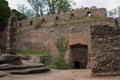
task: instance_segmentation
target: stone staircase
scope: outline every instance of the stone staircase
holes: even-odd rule
[[[35,64],[31,63],[29,64],[15,65],[8,64],[4,64],[0,65],[0,71],[9,72],[7,73],[14,74],[27,74],[40,73],[49,71],[49,69],[47,66],[46,68],[44,64],[37,63]]]
[[[22,61],[20,57],[16,55],[6,54],[4,54],[0,56],[0,72],[3,72],[13,74],[27,74],[40,73],[49,71],[49,68],[47,67],[45,67],[45,65],[40,63],[36,63],[27,61]]]

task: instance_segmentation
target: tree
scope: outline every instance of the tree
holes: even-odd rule
[[[18,10],[23,14],[26,16],[28,16],[26,17],[30,19],[35,17],[35,13],[32,9],[28,9],[24,4],[20,4],[18,5],[17,6],[17,10]]]
[[[12,9],[12,13],[13,13],[17,16],[18,20],[23,20],[27,18],[25,15],[14,9]]]
[[[109,16],[112,17],[112,18],[116,16],[117,12],[117,10],[115,8],[109,11],[108,12]]]
[[[61,12],[65,12],[73,10],[72,9],[72,4],[73,4],[75,3],[69,0],[45,0],[46,6],[48,7],[49,11],[49,13],[54,14],[54,13],[58,13],[59,14]]]
[[[120,5],[119,7],[118,5],[117,10],[118,17],[120,17]]]
[[[59,0],[58,7],[58,13],[63,12],[71,11],[72,9],[71,4],[72,2],[68,0]]]
[[[53,14],[63,12],[71,11],[72,10],[72,6],[73,2],[69,0],[28,0],[29,3],[32,7],[35,12],[36,12],[37,16],[42,16],[46,13],[49,14]]]
[[[56,11],[58,3],[59,0],[45,0],[45,3],[48,9],[48,13],[50,14],[54,14]]]
[[[8,23],[8,18],[9,18],[11,13],[10,9],[8,5],[8,2],[5,0],[0,0],[0,31],[3,31],[6,27]]]
[[[45,0],[27,0],[28,2],[36,13],[36,14],[39,18],[40,15],[43,16],[43,9],[45,8],[44,1]]]
[[[118,7],[113,9],[109,11],[108,12],[109,16],[112,17],[120,17],[120,6],[118,6]]]

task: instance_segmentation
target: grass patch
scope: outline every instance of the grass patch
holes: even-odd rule
[[[28,55],[41,56],[49,56],[49,53],[45,52],[33,51],[24,51],[18,50],[17,53],[19,54]]]

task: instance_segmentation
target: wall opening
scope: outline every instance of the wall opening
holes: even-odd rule
[[[70,19],[73,19],[74,18],[74,14],[71,14],[70,17]]]
[[[80,62],[78,61],[74,61],[74,65],[75,69],[80,69]]]
[[[73,67],[75,69],[86,69],[87,67],[88,53],[88,46],[86,45],[78,44],[74,44],[76,45],[71,45],[70,48],[70,59],[71,59],[70,63],[71,67]]]
[[[30,26],[33,25],[33,21],[30,21]]]
[[[42,24],[46,23],[45,22],[45,19],[42,19]]]
[[[55,19],[56,20],[60,19],[59,18],[58,15]]]
[[[89,16],[91,16],[91,12],[89,10],[87,13],[87,16],[91,17]]]

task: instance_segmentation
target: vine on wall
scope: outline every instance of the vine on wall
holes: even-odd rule
[[[56,46],[59,52],[61,53],[65,53],[67,51],[68,45],[68,41],[69,40],[65,39],[65,37],[61,37],[57,39]]]

